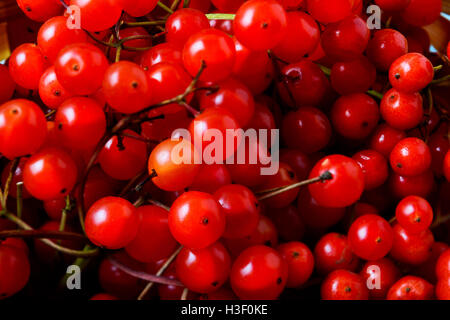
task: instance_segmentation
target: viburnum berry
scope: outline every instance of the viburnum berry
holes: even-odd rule
[[[211,293],[216,291],[227,281],[231,267],[231,259],[225,247],[219,242],[217,242],[205,248],[193,250],[194,249],[183,248],[176,258],[175,265],[177,276],[184,285],[190,290],[199,293]]]
[[[17,189],[13,186],[16,186],[18,182],[23,182],[23,172],[25,164],[28,159],[26,157],[22,157],[18,163],[16,168],[12,173],[11,186],[8,195],[14,198],[17,198]],[[14,161],[10,161],[3,169],[1,176],[1,183],[3,187],[5,187],[11,170],[14,163]],[[26,199],[31,198],[31,196],[27,189],[23,185],[22,190],[22,199]]]
[[[397,173],[403,176],[417,176],[429,170],[431,163],[431,154],[427,144],[423,140],[416,138],[406,138],[397,143],[397,144],[392,151],[390,157],[390,163],[393,170]]]
[[[427,144],[430,150],[431,156],[431,167],[436,176],[440,177],[444,175],[444,165],[445,157],[447,153],[450,149],[450,140],[444,135],[438,132],[436,132],[429,137]]]
[[[356,202],[361,196],[364,189],[364,174],[356,161],[350,158],[340,155],[331,155],[322,159],[315,165],[310,174],[310,178],[318,177],[327,172],[331,175],[331,179],[321,182],[310,184],[308,187],[312,197],[316,200],[319,205],[326,207],[346,207]]]
[[[196,76],[201,69],[203,64],[205,68],[200,77],[200,80],[214,82],[223,80],[231,74],[235,59],[236,52],[234,44],[231,38],[223,32],[213,28],[209,28],[201,31],[191,36],[186,43],[183,49],[183,62],[186,69],[192,76]]]
[[[142,206],[136,209],[135,212],[139,219],[139,225],[137,233],[133,240],[126,245],[125,249],[129,256],[138,261],[146,263],[155,262],[168,257],[174,252],[177,246],[177,243],[170,232],[168,224],[168,211],[158,206],[150,205]]]
[[[174,63],[182,65],[182,57],[181,50],[173,45],[169,43],[162,43],[154,46],[150,49],[142,53],[138,58],[138,64],[146,71],[152,66],[158,63],[163,62],[167,62]]]
[[[49,200],[54,199],[68,195],[72,190],[77,180],[78,171],[77,166],[74,161],[66,152],[61,149],[53,148],[44,148],[29,158],[25,164],[23,173],[24,185],[33,197],[42,200]]]
[[[200,169],[200,165],[195,162],[195,161],[199,156],[193,144],[186,140],[175,141],[168,139],[156,146],[153,150],[148,160],[148,166],[149,174],[154,176],[152,179],[153,183],[160,188],[167,191],[178,191],[188,187],[194,182],[194,180]]]
[[[450,277],[446,277],[448,278],[443,278],[439,279],[436,285],[435,290],[436,294],[436,298],[439,300],[450,300]]]
[[[122,198],[116,197],[106,197],[99,200],[92,205],[86,215],[85,220],[85,226],[86,234],[91,241],[95,244],[110,249],[119,249],[128,245],[135,237],[139,229],[139,217],[134,206],[128,201]]]
[[[369,42],[367,48],[367,56],[377,68],[382,71],[388,71],[392,63],[398,58],[408,53],[408,42],[404,35],[397,31],[393,29],[383,29],[375,32],[374,36]]]
[[[323,300],[368,300],[369,292],[365,282],[361,276],[355,273],[345,270],[336,270],[329,274],[323,282],[321,286],[321,296]]]
[[[382,10],[390,12],[393,11],[400,11],[406,8],[411,0],[375,0],[375,2]]]
[[[141,51],[152,46],[152,38],[145,28],[141,27],[128,27],[120,30],[118,34],[118,40],[123,42],[123,48],[120,53],[120,58],[123,60],[130,60],[136,57],[139,53]],[[117,49],[112,47],[109,51],[110,60],[114,60],[117,56]],[[128,47],[138,49],[132,50],[127,50]],[[127,38],[132,38],[128,40]]]
[[[246,1],[244,0],[211,0],[212,4],[218,9],[224,12],[234,12]]]
[[[360,217],[354,221],[350,228],[348,235],[348,239],[351,247],[354,253],[361,258],[367,260],[377,260],[386,256],[392,248],[393,240],[393,232],[391,227],[387,221],[378,215],[369,214]]]
[[[406,8],[402,11],[401,16],[403,20],[409,24],[417,26],[425,26],[431,24],[439,18],[442,7],[442,0],[411,0]]]
[[[314,257],[312,253],[308,247],[304,244],[300,242],[289,242],[278,246],[277,250],[285,260],[288,265],[288,278],[286,284],[286,288],[294,288],[299,287],[308,281],[314,269]]]
[[[122,13],[122,5],[120,1],[114,0],[107,0],[99,2],[94,0],[70,0],[70,5],[76,6],[80,9],[80,14],[83,18],[81,20],[81,27],[84,29],[92,32],[105,30],[115,25],[119,19]]]
[[[422,174],[415,176],[403,176],[396,173],[395,172],[390,175],[389,182],[389,187],[394,196],[398,198],[403,198],[407,196],[414,195],[426,198],[431,192],[435,184],[433,172],[430,170]]]
[[[409,231],[415,233],[419,233],[429,228],[433,220],[433,210],[428,201],[420,197],[414,196],[410,196],[405,198],[397,205],[396,210],[396,218],[399,224]]]
[[[108,67],[108,62],[104,54],[99,48],[92,44],[88,43],[78,43],[69,45],[60,51],[55,61],[55,70],[58,80],[63,87],[67,88],[73,93],[79,95],[85,95],[94,93],[101,87],[106,70]]]
[[[355,93],[361,93],[365,92],[375,83],[376,77],[376,70],[372,63],[364,56],[362,56],[357,59],[351,61],[335,63],[332,68],[330,77],[332,86],[339,94],[344,95]]]
[[[2,85],[0,89],[0,104],[2,104],[10,100],[14,93],[16,85],[13,80],[9,72],[9,68],[8,67],[4,65],[0,65],[0,81]]]
[[[434,288],[432,284],[421,278],[414,276],[406,276],[396,281],[389,290],[387,296],[387,300],[431,300],[434,296]]]
[[[388,158],[392,150],[399,141],[403,140],[406,136],[405,132],[396,129],[386,124],[380,124],[375,130],[371,137],[369,142],[370,148],[380,153],[385,157]]]
[[[381,102],[380,109],[381,114],[384,120],[392,127],[399,130],[408,130],[417,126],[423,118],[423,101],[422,96],[418,93],[408,93],[392,88],[384,96]]]
[[[31,154],[37,151],[45,141],[47,133],[47,128],[45,116],[37,104],[31,101],[23,99],[18,99],[7,102],[0,106],[0,153],[10,159]]]
[[[29,18],[35,21],[39,22],[43,22],[55,16],[62,14],[64,8],[60,1],[35,0],[17,0],[17,3],[20,8],[25,14]]]
[[[387,181],[389,173],[388,163],[385,157],[377,151],[368,149],[370,150],[361,150],[352,157],[360,166],[363,172],[364,176],[365,186],[365,190],[372,190],[377,188],[384,184]]]
[[[378,299],[385,299],[389,290],[394,283],[401,277],[401,273],[398,267],[394,263],[393,261],[388,258],[384,258],[374,261],[367,261],[363,267],[360,274],[364,279],[365,283],[372,284],[372,285],[369,289],[369,294],[371,298]]]
[[[170,209],[169,216],[169,227],[172,234],[179,243],[191,249],[201,249],[207,247],[217,241],[224,233],[226,225],[226,216],[221,210],[220,205],[212,195],[205,193],[195,191],[191,191],[183,194],[177,198]]]
[[[166,38],[167,42],[172,44],[177,47],[182,48],[190,36],[202,30],[211,28],[209,22],[205,14],[198,10],[190,8],[184,8],[176,11],[172,14],[168,18],[165,25],[166,29]]]
[[[188,187],[190,191],[200,191],[213,194],[220,189],[220,188],[231,184],[231,176],[226,166],[222,164],[212,164],[210,165],[202,165],[192,184]]]
[[[328,23],[337,22],[351,15],[353,7],[353,1],[349,0],[337,0],[339,1],[331,0],[306,0],[308,12],[317,20],[322,23]]]
[[[10,245],[2,241],[0,244],[0,299],[4,299],[13,295],[23,289],[28,282],[30,274],[30,264],[25,250]]]
[[[272,49],[281,42],[286,35],[288,26],[288,20],[286,12],[280,4],[274,0],[251,0],[245,2],[239,9],[234,20],[234,32],[238,40],[247,47],[252,50],[265,50]]]
[[[306,226],[301,217],[299,211],[293,204],[289,206],[284,208],[272,210],[266,213],[270,218],[275,226],[279,234],[280,238],[286,241],[297,241],[302,240],[306,230]]]
[[[400,57],[393,62],[389,70],[389,79],[392,86],[397,90],[409,93],[418,92],[430,84],[434,76],[434,71],[432,63],[424,55],[417,53],[409,53]]]
[[[134,17],[141,17],[146,15],[156,8],[158,1],[159,0],[122,0],[121,5],[122,3],[123,10],[131,16]]]
[[[40,79],[39,84],[39,95],[43,103],[48,107],[52,109],[57,109],[64,101],[73,96],[72,94],[61,85],[57,78],[54,66],[51,66],[43,73]]]
[[[390,253],[393,259],[399,262],[406,263],[412,265],[420,265],[429,259],[431,255],[431,249],[434,242],[434,237],[432,232],[428,229],[419,233],[415,233],[408,230],[398,223],[393,227],[394,235],[394,239],[392,249]]]
[[[232,288],[234,292],[240,299],[255,300],[274,300],[281,294],[286,284],[288,277],[288,265],[279,253],[275,250],[266,246],[255,246],[249,248],[240,254],[240,255],[234,262],[231,270],[230,279]]]
[[[47,62],[40,48],[34,44],[26,43],[20,46],[13,51],[9,60],[9,68],[10,74],[15,83],[27,89],[34,90],[38,89],[40,79],[47,67]]]

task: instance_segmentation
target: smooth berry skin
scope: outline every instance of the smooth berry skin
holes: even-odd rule
[[[88,149],[95,146],[103,136],[106,130],[106,118],[102,108],[95,100],[89,98],[79,97],[66,100],[66,101],[58,107],[55,117],[55,123],[61,136],[66,146],[72,149]]]
[[[217,242],[203,249],[192,250],[194,249],[183,248],[177,257],[175,263],[176,273],[179,280],[191,291],[204,294],[216,292],[225,283],[228,278],[231,268],[231,259],[229,254],[224,246],[219,242]]]
[[[420,93],[408,93],[392,88],[384,96],[381,102],[380,111],[383,118],[390,126],[398,130],[409,130],[419,125],[423,118],[424,111],[423,110],[423,100]]]
[[[370,148],[382,154],[385,158],[389,157],[392,150],[398,142],[407,137],[404,131],[398,130],[386,124],[380,124],[376,129],[372,135],[370,139],[369,144]]]
[[[250,0],[243,4],[236,13],[233,27],[236,38],[245,46],[250,49],[255,51],[268,50],[273,48],[283,40],[287,33],[288,19],[285,11],[281,5],[275,0]]]
[[[359,217],[351,226],[348,235],[350,245],[354,253],[359,257],[365,260],[377,260],[386,256],[392,248],[393,238],[393,232],[391,227],[387,221],[378,215],[369,214]]]
[[[339,94],[344,95],[366,92],[375,82],[376,78],[376,70],[374,66],[365,56],[362,56],[357,59],[351,61],[335,63],[332,68],[330,77],[332,86]]]
[[[118,180],[128,180],[134,177],[146,167],[147,159],[147,147],[146,143],[130,137],[124,136],[120,145],[116,135],[108,140],[100,152],[98,159],[99,164],[104,172],[111,177]],[[128,129],[124,132],[132,136],[140,137],[138,134]]]
[[[39,95],[43,103],[48,107],[52,109],[56,109],[66,100],[73,96],[70,92],[63,87],[58,80],[56,75],[54,66],[47,69],[42,75],[39,82]]]
[[[375,32],[374,36],[369,42],[367,48],[367,56],[377,68],[381,71],[388,71],[391,65],[395,60],[404,55],[408,53],[408,42],[405,36],[399,32],[393,29],[383,29]]]
[[[70,0],[70,5],[73,5],[79,7],[81,16],[84,17],[81,22],[81,27],[91,32],[102,31],[107,29],[113,26],[119,19],[122,13],[122,7],[119,1],[113,0],[108,0],[99,2],[92,0]]]
[[[306,180],[312,167],[312,165],[310,157],[304,153],[298,150],[294,149],[281,149],[280,152],[280,161],[285,163],[292,168],[295,173],[297,177],[300,181]]]
[[[183,193],[173,204],[169,213],[169,227],[174,238],[181,244],[192,249],[201,249],[207,247],[217,241],[224,233],[226,225],[226,219],[225,215],[221,210],[220,205],[213,196],[205,193],[194,191]]]
[[[0,153],[10,159],[34,153],[39,149],[44,142],[47,134],[47,128],[45,116],[39,106],[30,100],[18,99],[7,102],[0,106]]]
[[[448,151],[444,159],[443,165],[443,169],[444,175],[449,183],[450,181],[450,151]]]
[[[213,194],[219,204],[221,205],[222,211],[225,215],[226,219],[226,228],[223,237],[226,238],[242,238],[251,235],[252,233],[257,227],[259,220],[260,209],[258,200],[250,189],[242,185],[230,184],[219,189]]]
[[[370,36],[370,32],[365,21],[357,15],[355,15],[333,24],[328,25],[321,36],[321,42],[324,52],[330,57],[338,61],[350,61],[360,56],[366,49]]]
[[[220,188],[231,184],[231,176],[226,166],[222,164],[213,164],[209,165],[202,165],[192,184],[188,187],[190,191],[199,191],[208,193],[213,194],[220,189]]]
[[[362,140],[369,136],[378,123],[380,116],[378,106],[375,100],[365,94],[359,93],[340,97],[333,106],[331,112],[331,120],[336,131],[344,137],[356,140]]]
[[[40,48],[34,44],[29,43],[25,43],[15,49],[12,53],[9,59],[9,68],[10,74],[15,83],[27,89],[34,90],[38,89],[40,79],[47,67],[47,62]]]
[[[304,188],[305,189],[301,189],[298,199],[297,206],[300,216],[305,224],[309,227],[316,230],[322,230],[330,227],[338,223],[344,216],[346,211],[345,208],[335,208],[320,206],[317,202],[311,195],[308,189]]]
[[[209,28],[201,31],[191,36],[186,43],[183,49],[182,55],[184,65],[189,74],[194,77],[198,74],[203,62],[206,66],[200,77],[200,80],[210,82],[215,82],[226,79],[231,73],[235,60],[236,50],[232,39],[225,33],[216,29]]]
[[[64,88],[69,88],[72,93],[79,95],[86,95],[94,93],[102,86],[104,75],[108,66],[108,62],[103,52],[93,44],[87,43],[79,43],[66,46],[65,48],[60,51],[55,61],[55,70],[58,80]]]
[[[431,154],[428,146],[423,140],[416,138],[407,138],[400,141],[393,149],[390,156],[390,163],[393,170],[398,174],[404,176],[416,176],[424,173],[429,170],[431,163]]]
[[[310,154],[321,150],[327,146],[331,138],[332,130],[330,122],[325,114],[317,108],[311,107],[303,107],[295,111],[288,113],[283,120],[281,133],[284,142],[289,148],[296,149],[307,154]]]
[[[437,283],[435,288],[436,298],[439,300],[450,300],[450,277],[445,277],[447,278],[443,278],[439,279]]]
[[[233,291],[240,299],[247,300],[274,300],[279,296],[285,287],[288,276],[288,265],[279,253],[275,250],[266,246],[255,246],[247,249],[241,253],[237,259],[233,263],[230,275],[230,280]]]
[[[328,233],[319,240],[314,249],[314,257],[317,271],[322,275],[326,275],[336,270],[342,269],[344,270],[355,271],[358,265],[359,259],[351,250],[350,245],[346,236],[336,233]]]
[[[251,92],[244,84],[237,80],[232,78],[227,79],[218,83],[219,91],[212,93],[206,93],[201,96],[199,101],[201,109],[212,108],[222,108],[228,110],[238,122],[241,127],[246,127],[255,114],[255,104],[253,96]]]
[[[405,276],[393,284],[389,290],[387,296],[387,300],[432,300],[434,296],[434,288],[432,284],[421,278],[414,276]]]
[[[431,24],[439,18],[442,8],[442,0],[411,0],[408,6],[402,11],[401,16],[403,20],[409,24],[416,26],[425,26]]]
[[[2,83],[2,87],[0,89],[0,104],[2,104],[10,100],[12,97],[14,93],[16,86],[16,85],[11,76],[9,72],[9,70],[8,66],[2,65],[0,65],[0,82]]]
[[[369,294],[371,298],[379,300],[385,299],[390,288],[401,276],[401,273],[398,267],[388,258],[384,258],[374,261],[367,261],[363,267],[360,273],[363,278],[365,283],[369,283],[375,286],[369,289]],[[376,284],[379,284],[379,288],[376,287]]]
[[[136,64],[126,61],[120,61],[109,66],[104,75],[103,86],[103,92],[108,103],[113,109],[122,113],[130,114],[140,111],[149,105],[152,91],[149,81],[145,72]]]
[[[346,270],[336,270],[329,274],[322,284],[321,287],[321,298],[324,300],[368,300],[369,292],[363,279],[360,275]]]
[[[435,269],[436,275],[438,279],[446,279],[444,278],[450,277],[450,249],[448,249],[442,253],[439,257],[437,261]]]
[[[434,176],[431,170],[416,176],[403,176],[396,173],[395,172],[390,175],[389,182],[389,187],[394,196],[400,199],[412,195],[414,195],[426,198],[432,191],[434,186]]]
[[[141,17],[146,15],[156,8],[158,1],[156,0],[126,0],[122,1],[123,10],[131,16],[134,17]]]
[[[290,63],[294,63],[299,61],[307,54],[311,53],[318,46],[320,39],[320,30],[315,20],[309,15],[300,11],[287,12],[287,32],[284,38],[273,50],[274,54],[279,58]]]
[[[306,283],[311,276],[313,272],[314,268],[314,257],[312,253],[308,247],[304,244],[300,242],[289,242],[278,246],[277,250],[285,260],[288,265],[288,278],[286,284],[286,288],[296,288]]]
[[[55,148],[45,148],[38,152],[28,159],[25,165],[23,173],[24,185],[32,196],[40,200],[50,200],[65,196],[71,192],[77,180],[78,169],[75,163],[69,155],[63,150]]]
[[[290,106],[296,108],[304,106],[318,106],[324,97],[329,86],[328,80],[320,68],[315,64],[307,60],[302,60],[300,62],[288,65],[283,68],[282,71],[283,78],[277,83],[278,90],[284,102]],[[291,91],[292,97],[287,91],[286,86]]]
[[[357,153],[352,157],[359,165],[363,171],[365,184],[365,190],[372,190],[377,188],[384,184],[387,181],[389,173],[389,169],[387,161],[385,157],[380,153],[374,150],[367,149],[369,150],[363,150]]]
[[[405,198],[397,205],[396,210],[396,218],[399,224],[401,225],[410,232],[415,233],[420,233],[424,231],[430,227],[433,220],[433,211],[431,206],[428,201],[420,197],[414,196],[410,196]]]
[[[441,177],[444,175],[444,163],[446,155],[450,149],[450,142],[448,138],[443,134],[436,132],[429,137],[427,144],[430,150],[431,154],[431,167],[433,171],[436,176]]]
[[[312,197],[316,200],[319,205],[326,207],[335,207],[339,208],[348,206],[356,202],[361,196],[364,189],[364,174],[356,161],[350,158],[340,155],[331,155],[322,159],[315,165],[310,174],[310,178],[318,177],[327,172],[331,173],[332,179],[321,182],[310,184],[308,187]]]
[[[405,9],[409,4],[411,0],[375,0],[375,2],[382,10],[390,12],[393,11],[399,11]]]
[[[37,44],[41,50],[43,55],[51,62],[54,62],[59,52],[65,47],[70,44],[86,42],[88,41],[88,36],[82,29],[69,29],[67,26],[67,18],[63,16],[57,16],[46,21],[39,30],[37,40]]]
[[[135,210],[135,215],[137,215],[139,220],[139,226],[135,237],[125,248],[125,250],[129,256],[138,261],[145,263],[155,262],[168,257],[174,252],[177,246],[177,243],[171,234],[168,225],[168,212],[164,209],[160,207],[151,205],[152,206],[141,206]]]
[[[244,3],[244,0],[211,0],[212,4],[218,9],[224,12],[234,12],[238,10],[240,6]]]
[[[57,1],[37,0],[17,0],[17,4],[26,16],[30,19],[39,22],[43,22],[55,16],[59,15],[63,13],[64,8],[61,3]]]
[[[154,46],[150,49],[142,53],[138,59],[137,59],[140,66],[146,71],[152,66],[161,62],[166,62],[178,64],[183,65],[181,50],[175,46],[171,44],[166,42],[167,43],[158,44]]]
[[[419,234],[413,233],[406,229],[401,224],[397,224],[393,227],[394,235],[394,239],[392,249],[390,254],[394,260],[411,265],[419,265],[425,262],[430,258],[432,246],[434,242],[434,237],[431,231],[427,229]]]
[[[317,20],[322,23],[331,23],[340,21],[352,14],[352,1],[348,0],[340,0],[336,1],[332,0],[307,0],[307,9],[310,14]]]
[[[195,159],[199,156],[193,144],[186,140],[178,141],[173,141],[169,139],[161,143],[153,149],[148,160],[148,166],[149,174],[151,175],[156,171],[156,176],[152,178],[153,183],[161,189],[167,191],[177,191],[182,190],[190,186],[193,182],[200,169],[200,165],[195,163]],[[176,162],[172,156],[175,155],[179,156],[180,150],[187,150],[191,151],[183,154],[182,156],[185,161],[181,163]]]
[[[120,249],[128,245],[135,237],[138,231],[139,225],[139,217],[134,206],[128,201],[122,198],[116,197],[106,197],[99,200],[92,205],[86,215],[85,220],[85,226],[86,234],[91,241],[96,245],[110,249]]]
[[[432,63],[424,55],[417,53],[409,53],[400,57],[393,62],[389,70],[389,80],[392,86],[396,89],[403,92],[412,93],[420,91],[430,84],[434,77],[434,72]]]
[[[0,242],[0,296],[0,300],[11,296],[22,290],[28,282],[30,274],[30,265],[25,250],[11,245],[4,242]]]
[[[209,22],[205,14],[198,10],[189,8],[184,8],[176,11],[170,15],[166,22],[165,29],[166,27],[166,38],[167,42],[172,44],[180,48],[182,48],[190,36],[202,30],[210,28]]]

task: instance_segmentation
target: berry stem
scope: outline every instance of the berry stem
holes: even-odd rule
[[[431,84],[438,84],[449,81],[450,79],[450,75],[448,75],[442,78],[436,79],[431,82]]]
[[[174,11],[178,8],[179,3],[180,5],[180,0],[177,0],[173,1],[173,2],[170,8],[173,12]]]
[[[5,231],[0,231],[0,239],[11,238],[29,238],[48,239],[69,240],[73,240],[77,241],[82,240],[86,240],[86,237],[80,234],[69,232],[46,230],[9,230]]]
[[[442,69],[443,67],[443,65],[439,65],[434,67],[433,68],[435,72],[436,72]]]
[[[16,204],[17,208],[17,214],[18,218],[20,218],[22,217],[23,205],[23,182],[17,182],[16,186],[17,190]]]
[[[180,300],[185,301],[187,300],[187,295],[188,297],[189,290],[188,288],[184,288],[181,296]]]
[[[162,203],[158,201],[151,199],[146,200],[151,204],[154,205],[158,206],[166,210],[166,211],[170,211],[170,208]]]
[[[209,14],[206,14],[206,17],[210,20],[234,20],[236,15],[235,14],[219,13],[213,13]]]
[[[262,195],[258,198],[259,201],[263,200],[276,196],[280,194],[300,187],[319,182],[323,182],[327,180],[331,180],[333,177],[331,173],[332,172],[327,171],[317,177],[299,182],[291,185],[276,188],[259,192],[257,193]]]
[[[377,91],[373,90],[368,90],[367,93],[368,94],[381,100],[382,98],[383,100],[384,95],[381,93]]]
[[[328,76],[331,76],[331,69],[324,66],[320,64],[317,64],[324,74]]]
[[[20,160],[20,158],[15,158],[12,162],[7,179],[5,185],[1,200],[1,204],[4,209],[7,207],[6,204],[11,184],[15,170],[16,170]]]
[[[157,272],[155,276],[159,278],[167,269],[179,254],[183,247],[184,246],[180,246],[165,262]],[[142,300],[151,288],[156,281],[150,281],[139,295],[137,299],[138,300]],[[178,286],[181,286],[181,283],[179,283]]]
[[[47,119],[52,116],[52,115],[56,113],[56,110],[55,109],[50,111],[46,114],[45,115],[46,120]]]
[[[172,14],[174,11],[170,8],[160,1],[158,1],[157,5],[161,8],[168,13]]]
[[[166,20],[152,20],[154,21],[150,21],[132,22],[128,22],[124,24],[127,26],[132,27],[145,26],[149,26],[164,25],[166,22]]]

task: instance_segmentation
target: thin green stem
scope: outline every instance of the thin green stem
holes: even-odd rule
[[[158,1],[157,5],[168,13],[172,14],[174,11],[170,8],[160,1]]]
[[[443,65],[439,65],[434,67],[433,68],[435,72],[436,72],[442,69],[443,67]]]
[[[131,22],[125,23],[125,25],[131,27],[143,26],[147,26],[164,25],[166,22],[166,20],[152,20],[154,21],[149,21]]]
[[[317,64],[321,70],[322,70],[325,75],[330,76],[331,74],[331,69],[324,66],[320,64]]]
[[[439,84],[450,80],[450,75],[446,75],[448,76],[444,76],[443,78],[436,79],[431,82],[431,84]]]
[[[20,158],[16,158],[12,161],[11,165],[7,179],[5,184],[4,191],[2,195],[1,202],[2,207],[5,209],[10,187],[12,182],[13,177],[15,170],[16,170],[20,160]]]
[[[20,218],[22,217],[23,205],[23,182],[17,182],[16,186],[17,188],[17,195],[16,200],[17,210],[17,214],[18,218]]]
[[[373,90],[369,90],[368,92],[367,90],[367,94],[368,94],[381,100],[382,98],[383,100],[384,95],[381,93],[377,91]]]
[[[235,14],[219,13],[209,13],[211,14],[206,14],[206,17],[210,20],[234,20],[236,15]]]

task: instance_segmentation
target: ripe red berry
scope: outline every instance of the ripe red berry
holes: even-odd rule
[[[122,2],[123,10],[130,15],[134,17],[141,17],[146,15],[156,8],[158,1],[159,0],[123,0]]]
[[[356,202],[361,196],[364,189],[364,174],[356,161],[350,158],[340,155],[332,155],[324,158],[315,165],[310,174],[310,178],[318,177],[327,172],[331,173],[332,179],[311,184],[308,187],[311,194],[318,204],[325,207],[346,207]]]
[[[450,250],[448,249],[440,255],[437,261],[435,270],[437,278],[440,279],[444,279],[450,276]]]
[[[446,155],[444,160],[443,167],[444,174],[448,182],[449,180],[450,182],[450,151],[448,151]]]
[[[0,242],[0,300],[11,296],[20,291],[28,282],[30,274],[30,265],[25,250],[11,245],[4,242]]]
[[[234,32],[237,38],[242,44],[250,49],[255,51],[272,49],[281,42],[287,33],[288,19],[285,11],[281,5],[275,0],[251,0],[245,2],[239,9],[234,20]]]
[[[26,43],[20,46],[13,51],[9,60],[9,68],[10,74],[15,83],[27,89],[34,90],[38,89],[40,79],[47,67],[47,62],[40,48],[34,44]]]
[[[392,151],[390,157],[390,163],[393,170],[397,173],[403,176],[416,176],[422,174],[428,170],[429,170],[431,163],[431,154],[427,144],[423,140],[415,138],[406,138],[397,143],[397,144]]]
[[[20,8],[25,14],[29,18],[35,21],[43,22],[55,16],[59,15],[63,12],[64,8],[61,3],[62,2],[57,1],[37,0],[17,0],[17,3]]]
[[[81,26],[82,28],[92,32],[105,30],[113,26],[119,19],[122,13],[122,7],[120,1],[112,0],[108,0],[99,2],[92,0],[70,0],[70,5],[76,6],[80,9],[80,13],[83,18],[81,20]]]
[[[420,93],[408,93],[392,88],[384,96],[381,102],[380,111],[383,118],[389,125],[398,130],[409,130],[419,125],[423,118],[423,100]]]
[[[369,288],[369,294],[371,298],[378,299],[385,299],[390,288],[401,276],[401,273],[399,269],[389,258],[384,258],[374,261],[367,261],[363,267],[360,273],[366,283],[372,285]]]
[[[286,284],[288,276],[288,265],[279,253],[275,250],[266,246],[255,246],[243,251],[233,264],[231,271],[230,278],[231,285],[234,292],[240,299],[251,300],[274,300],[281,294]]]
[[[421,278],[414,276],[405,276],[392,285],[387,295],[387,300],[431,300],[434,295],[434,290],[433,285],[429,283],[425,280]]]
[[[337,22],[351,15],[353,7],[353,1],[349,0],[307,0],[307,10],[314,18],[322,23],[328,23]]]
[[[374,36],[369,42],[367,48],[367,56],[377,68],[382,71],[388,71],[392,63],[398,58],[408,53],[408,42],[404,35],[397,31],[393,29],[383,29],[375,32]]]
[[[85,220],[85,226],[86,234],[91,241],[95,244],[110,249],[120,249],[128,245],[135,237],[139,228],[139,217],[134,206],[128,201],[122,198],[116,197],[106,197],[99,200],[92,205],[86,215]]]
[[[323,300],[368,300],[369,292],[367,287],[363,279],[360,275],[354,273],[346,270],[336,270],[329,274],[322,284],[321,289],[321,296]]]
[[[445,277],[447,278],[443,278],[439,279],[436,285],[435,292],[436,290],[436,298],[439,300],[450,300],[450,277]]]
[[[204,29],[208,29],[210,27],[209,22],[205,14],[198,10],[189,8],[184,8],[178,10],[171,14],[167,20],[165,25],[166,29],[166,38],[167,42],[172,44],[180,48],[182,48],[190,36]]]
[[[415,233],[408,230],[400,224],[396,224],[393,228],[394,234],[394,238],[391,255],[396,261],[412,265],[419,265],[425,262],[430,258],[432,251],[431,251],[434,241],[434,237],[431,231],[428,229],[419,233]]]
[[[4,65],[0,65],[0,81],[2,85],[0,89],[0,104],[2,104],[10,100],[14,93],[16,85],[13,80],[10,74],[9,69],[8,67]]]
[[[406,8],[402,11],[401,15],[402,19],[409,24],[417,26],[425,26],[431,24],[439,18],[442,7],[442,0],[411,0]]]
[[[418,92],[427,86],[433,80],[434,72],[432,63],[424,56],[418,53],[409,53],[400,57],[393,62],[389,70],[389,79],[392,86],[400,91],[411,93]]]
[[[389,170],[387,161],[383,155],[378,152],[374,150],[364,150],[357,153],[352,157],[355,161],[357,161],[363,171],[365,184],[365,190],[372,190],[377,188],[384,184],[387,180],[389,174]]]
[[[39,95],[43,103],[48,107],[52,109],[56,109],[66,100],[74,95],[64,88],[60,83],[57,78],[54,66],[51,66],[43,73],[40,79],[39,84]]]
[[[169,216],[169,224],[170,230],[175,239],[181,244],[192,249],[202,249],[216,242],[224,234],[226,223],[226,219],[225,215],[221,210],[220,205],[212,195],[205,193],[195,191],[191,191],[183,194],[177,198],[170,209]]]
[[[405,132],[396,129],[386,124],[380,124],[377,128],[370,139],[369,145],[371,149],[377,151],[387,158],[389,157],[392,150],[398,142],[407,137],[406,136]]]
[[[382,10],[390,12],[391,11],[399,11],[405,9],[408,5],[410,1],[411,0],[375,0],[375,2]]]
[[[410,196],[405,198],[397,205],[396,212],[396,218],[400,225],[410,232],[415,233],[419,233],[424,231],[429,228],[433,220],[433,210],[428,201],[420,197],[414,196]]]
[[[362,56],[357,59],[351,61],[335,63],[332,68],[330,77],[332,86],[339,94],[344,95],[355,93],[361,93],[365,92],[375,83],[376,77],[376,70],[374,66],[365,56]]]
[[[32,101],[22,99],[18,99],[7,102],[0,106],[0,152],[6,157],[10,159],[34,153],[41,147],[45,140],[47,132],[47,128],[45,116],[41,109]]]
[[[231,259],[226,249],[219,241],[205,248],[193,250],[194,249],[183,248],[177,257],[175,262],[176,272],[177,276],[184,285],[191,291],[199,293],[211,293],[216,291],[227,281],[231,267]]]
[[[286,288],[295,288],[299,287],[308,281],[314,269],[314,257],[312,253],[308,247],[304,244],[300,242],[289,242],[278,246],[277,250],[285,260],[288,265],[288,278],[286,284]]]

